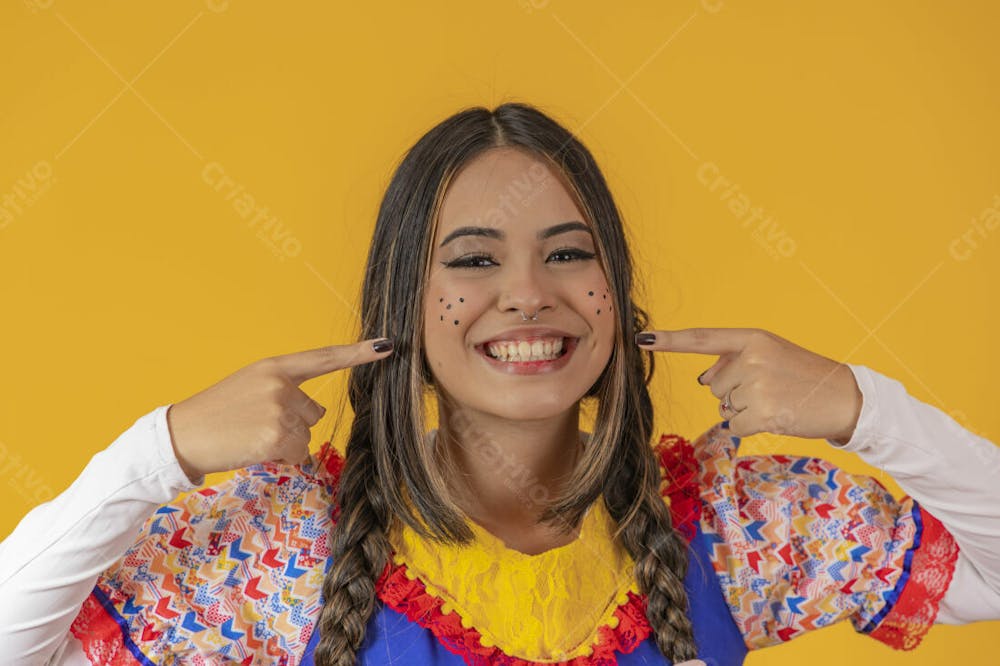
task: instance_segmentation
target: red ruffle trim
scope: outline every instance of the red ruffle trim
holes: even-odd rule
[[[507,655],[498,646],[484,647],[480,641],[481,634],[474,628],[465,628],[456,612],[445,613],[441,611],[443,600],[427,592],[422,580],[407,578],[405,564],[396,565],[390,561],[376,585],[379,598],[391,608],[432,632],[442,645],[451,652],[464,658],[467,663],[476,665],[523,666],[539,666],[543,663],[552,666],[556,662],[535,662]],[[645,615],[646,603],[643,596],[628,592],[628,601],[617,608],[613,614],[618,619],[617,627],[603,626],[598,629],[598,640],[589,655],[558,663],[570,666],[608,666],[617,663],[616,653],[629,653],[648,637],[651,630]]]
[[[957,543],[941,522],[921,507],[918,507],[922,525],[921,541],[914,554],[903,590],[892,609],[869,635],[897,650],[911,650],[916,648],[935,621],[940,601],[946,593],[953,576],[959,551]]]
[[[318,464],[316,475],[326,486],[331,495],[335,495],[341,474],[345,465],[345,459],[337,449],[329,441],[325,441],[321,446],[316,456]],[[339,519],[340,511],[336,501],[331,501],[330,511],[331,519],[335,525]]]
[[[662,495],[670,499],[670,511],[675,528],[689,544],[695,536],[700,518],[702,504],[700,495],[699,464],[695,456],[693,445],[681,436],[673,434],[664,434],[654,449],[659,461],[665,485],[662,489]]]
[[[141,662],[137,660],[123,642],[123,633],[121,628],[107,612],[92,592],[84,601],[80,611],[70,627],[72,634],[81,642],[84,652],[90,663],[105,666],[140,666]]]
[[[327,441],[320,447],[319,456],[323,469],[335,485],[338,481],[344,467],[345,461],[336,448],[332,446],[331,442]]]

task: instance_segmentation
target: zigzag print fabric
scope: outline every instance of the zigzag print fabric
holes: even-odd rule
[[[786,642],[801,634],[848,619],[856,630],[898,649],[914,649],[931,626],[954,571],[959,546],[941,523],[908,495],[897,501],[875,477],[851,474],[820,458],[778,455],[735,456],[741,439],[730,434],[726,420],[706,432],[694,446],[699,465],[702,506],[701,526],[712,544],[712,560],[732,614],[750,650]]]
[[[319,590],[330,562],[329,538],[334,522],[329,470],[320,478],[309,465],[300,468],[264,463],[242,470],[215,488],[205,488],[159,508],[145,524],[138,538],[118,562],[102,574],[71,628],[94,665],[165,664],[181,663],[202,666],[231,662],[242,664],[292,666],[304,650],[321,607]]]
[[[689,591],[712,596],[719,603],[693,603],[699,645],[723,639],[706,633],[706,626],[735,626],[732,664],[742,663],[742,651],[777,644],[848,618],[859,631],[899,649],[913,649],[930,627],[953,572],[958,547],[945,528],[910,497],[897,501],[874,478],[849,474],[822,459],[790,456],[735,456],[740,442],[721,421],[691,443],[676,435],[663,435],[655,448],[663,476],[661,490],[679,533],[709,561],[716,578]],[[321,608],[320,588],[330,563],[329,537],[339,514],[332,500],[344,459],[326,442],[313,464],[297,467],[268,463],[245,468],[223,483],[196,491],[160,507],[147,521],[126,553],[101,576],[71,627],[92,663],[101,665],[180,664],[203,666],[225,663],[289,666],[310,662],[316,639],[313,629]],[[423,580],[392,589],[388,583],[401,581],[402,566],[390,564],[380,580],[379,597],[434,641],[449,642],[449,653],[468,663],[531,663],[478,643],[476,630],[439,611],[441,604],[427,595]],[[644,614],[644,595],[632,595],[621,613],[628,621],[601,635],[634,637],[574,661],[574,666],[625,664],[657,654]],[[416,606],[434,612],[409,613]]]

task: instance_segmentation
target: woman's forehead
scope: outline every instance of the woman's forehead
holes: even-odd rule
[[[500,147],[488,151],[472,160],[453,179],[444,196],[435,241],[436,246],[457,228],[470,226],[495,228],[515,233],[570,220],[583,220],[582,214],[557,174],[542,157],[508,147]]]

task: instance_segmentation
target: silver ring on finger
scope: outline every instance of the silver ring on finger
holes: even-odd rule
[[[724,396],[719,408],[721,416],[726,417],[726,412],[732,412],[734,415],[739,412],[734,408],[731,401],[732,389]]]

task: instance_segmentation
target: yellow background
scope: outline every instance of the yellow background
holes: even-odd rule
[[[950,413],[966,427],[997,442],[996,286],[1000,277],[1000,230],[974,226],[1000,193],[1000,52],[996,48],[999,13],[994,3],[800,3],[707,1],[619,3],[512,0],[492,3],[428,2],[364,8],[365,3],[117,2],[93,6],[56,0],[24,0],[0,5],[0,202],[8,198],[0,226],[0,302],[4,337],[0,352],[0,534],[6,535],[28,509],[66,488],[95,453],[155,406],[179,401],[259,357],[353,340],[357,289],[379,200],[396,160],[425,130],[464,106],[516,100],[537,104],[578,133],[596,155],[626,216],[657,328],[763,327],[831,358],[866,365],[900,380],[913,395]],[[896,664],[977,663],[1000,650],[999,623],[934,627],[917,652],[899,653],[855,633],[846,622],[750,656],[747,664]],[[658,428],[694,437],[719,420],[716,400],[694,378],[716,358],[682,354],[660,358]],[[824,457],[852,471],[876,475],[898,496],[900,489],[884,474],[824,443],[763,435],[746,439],[745,452],[783,452]],[[207,166],[230,177],[273,215],[270,227],[249,224],[203,176]],[[772,240],[757,233],[701,175],[714,168],[769,220]],[[342,373],[305,384],[310,394],[330,406],[344,385]],[[331,431],[329,415],[314,431],[315,446]]]

